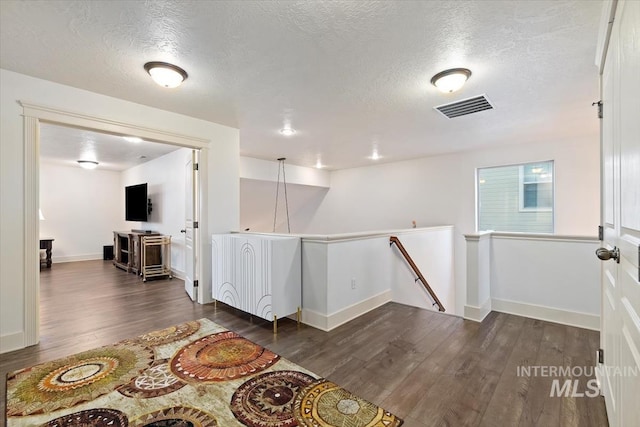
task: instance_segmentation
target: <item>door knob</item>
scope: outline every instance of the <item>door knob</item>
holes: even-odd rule
[[[182,233],[186,233],[186,229],[181,229],[180,232]]]
[[[605,248],[600,248],[596,250],[596,254],[599,259],[604,260],[615,259],[619,264],[620,260],[620,255],[619,250],[616,246],[611,250],[609,250]]]

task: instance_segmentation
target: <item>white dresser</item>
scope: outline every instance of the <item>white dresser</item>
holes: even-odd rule
[[[270,321],[294,314],[301,306],[302,275],[301,270],[301,240],[297,237],[248,234],[214,234],[212,238],[212,298],[251,314]]]

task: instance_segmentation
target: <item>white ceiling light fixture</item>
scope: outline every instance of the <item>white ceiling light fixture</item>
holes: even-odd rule
[[[96,161],[88,160],[78,160],[77,162],[82,168],[90,170],[94,169],[100,164]]]
[[[129,136],[123,136],[123,140],[124,139],[129,142],[134,143],[139,143],[143,141],[143,139],[139,137]]]
[[[377,149],[374,149],[371,156],[370,155],[369,159],[374,160],[378,160],[382,157],[379,154]]]
[[[461,88],[472,74],[470,70],[465,68],[453,68],[438,73],[431,78],[431,83],[438,88],[441,92],[448,93],[455,92]]]
[[[320,158],[318,158],[316,163],[315,166],[318,169],[320,169],[324,167],[324,166],[321,161]]]
[[[183,81],[187,79],[188,75],[185,70],[175,65],[164,62],[155,61],[144,64],[144,68],[157,84],[166,88],[174,88],[179,86]]]
[[[285,136],[291,136],[295,134],[296,132],[295,130],[289,127],[287,127],[280,130],[280,133]]]

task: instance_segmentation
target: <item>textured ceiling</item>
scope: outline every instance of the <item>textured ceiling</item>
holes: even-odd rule
[[[319,157],[332,170],[369,164],[372,149],[376,145],[384,162],[494,145],[597,136],[599,125],[590,104],[598,98],[598,81],[594,58],[601,1],[341,1],[213,1],[5,1],[0,2],[0,67],[17,72],[239,128],[242,155],[270,159],[285,156],[291,164],[313,166]],[[190,76],[179,89],[167,90],[155,85],[142,68],[146,61],[162,60],[182,66]],[[496,109],[450,120],[433,110],[433,106],[485,93]],[[450,67],[468,67],[474,72],[464,89],[453,94],[441,94],[428,82],[435,73]],[[288,123],[298,132],[288,139],[277,132]]]
[[[128,142],[120,136],[43,123],[40,128],[40,136],[41,142],[40,151],[41,159],[56,164],[79,167],[77,160],[90,160],[99,162],[99,169],[118,171],[122,171],[162,156],[180,148],[175,146],[153,142]]]

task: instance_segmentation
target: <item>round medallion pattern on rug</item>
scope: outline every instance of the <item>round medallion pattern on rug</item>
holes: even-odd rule
[[[329,381],[321,379],[307,386],[296,395],[293,409],[294,415],[300,426],[311,427],[331,427],[336,426],[369,427],[379,427],[400,426],[402,422],[392,414],[365,400],[361,399]]]
[[[119,362],[117,358],[107,357],[97,357],[86,359],[61,367],[51,372],[42,379],[38,385],[38,389],[45,391],[65,391],[85,386],[105,377],[118,368]]]
[[[57,418],[42,425],[42,427],[83,427],[87,426],[98,427],[128,427],[128,422],[127,417],[121,412],[117,410],[105,408],[98,408],[81,411]]]
[[[171,373],[168,363],[168,359],[163,359],[157,361],[149,368],[136,377],[129,383],[118,388],[118,392],[125,396],[133,398],[152,398],[166,395],[180,389],[187,384]]]
[[[155,331],[142,335],[138,339],[142,344],[152,346],[157,346],[177,341],[185,338],[193,334],[199,330],[201,326],[198,321],[191,321],[178,325],[169,327],[161,330]]]
[[[22,416],[52,412],[58,409],[72,407],[82,402],[91,400],[108,393],[129,382],[152,364],[154,358],[153,349],[129,342],[121,342],[116,344],[91,350],[17,372],[8,379],[7,388],[7,416]]]
[[[170,367],[173,374],[186,381],[210,382],[232,380],[256,373],[276,363],[279,359],[278,355],[230,331],[226,331],[204,337],[180,349],[171,360]]]
[[[261,374],[247,381],[238,388],[231,398],[231,410],[237,419],[247,427],[262,427],[267,426],[290,427],[299,425],[293,415],[293,401],[298,392],[306,386],[315,381],[314,377],[298,371],[274,371]]]
[[[218,427],[219,425],[213,415],[194,408],[178,406],[156,411],[142,416],[132,421],[131,426],[136,427]]]

